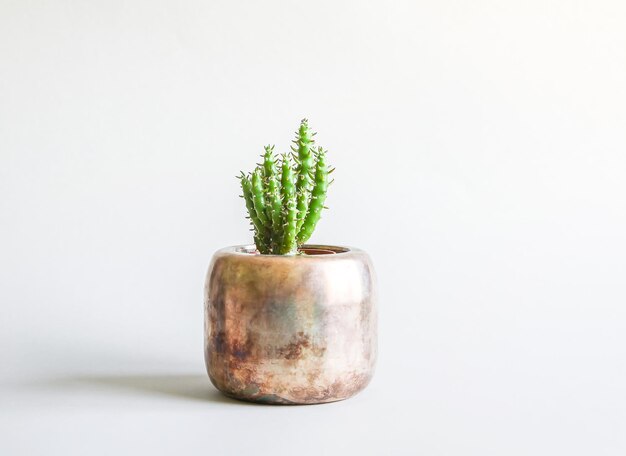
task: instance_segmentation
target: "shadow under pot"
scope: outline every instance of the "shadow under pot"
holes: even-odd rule
[[[315,404],[346,399],[364,389],[372,378],[377,355],[377,312],[375,276],[370,257],[364,252],[354,248],[312,245],[305,245],[298,256],[258,255],[252,246],[237,246],[225,248],[215,253],[207,274],[205,290],[205,358],[210,381],[225,395],[243,400],[277,404]]]

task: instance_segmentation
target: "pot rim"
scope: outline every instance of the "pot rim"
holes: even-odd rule
[[[353,247],[324,244],[304,244],[301,249],[320,250],[330,251],[330,253],[295,255],[263,254],[253,254],[256,250],[255,244],[243,244],[225,247],[219,250],[218,253],[228,254],[251,258],[271,258],[273,257],[283,259],[293,258],[302,259],[317,259],[342,257],[351,254],[364,252],[362,250]]]

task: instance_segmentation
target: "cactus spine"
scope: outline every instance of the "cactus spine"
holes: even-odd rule
[[[240,179],[244,199],[254,233],[254,240],[258,251],[262,254],[292,255],[298,253],[298,248],[310,238],[319,220],[323,209],[329,183],[328,176],[333,170],[329,171],[325,157],[326,152],[320,147],[314,152],[314,134],[309,130],[308,121],[303,119],[296,134],[292,155],[283,154],[279,173],[277,167],[273,146],[266,146],[263,161],[252,173],[247,175],[242,172]]]

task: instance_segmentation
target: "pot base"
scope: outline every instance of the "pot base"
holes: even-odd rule
[[[220,393],[229,398],[244,402],[269,405],[311,405],[329,403],[341,401],[351,398],[363,390],[369,383],[371,379],[371,374],[354,376],[347,376],[345,380],[339,380],[332,383],[330,387],[326,388],[296,388],[287,392],[291,399],[287,399],[280,394],[267,391],[262,391],[257,384],[249,385],[237,392],[228,389],[228,387],[218,382],[213,376],[209,374],[210,380]]]
[[[313,402],[296,402],[290,401],[275,395],[268,395],[256,398],[252,398],[241,396],[231,395],[220,391],[224,396],[234,400],[251,404],[262,405],[291,406],[300,406],[313,405],[326,404],[343,401],[352,397],[352,396],[336,399],[330,399],[325,401]]]

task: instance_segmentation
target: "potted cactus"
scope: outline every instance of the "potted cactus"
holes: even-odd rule
[[[350,247],[306,244],[320,219],[328,189],[331,170],[326,161],[326,150],[315,146],[314,136],[305,118],[300,125],[290,154],[283,154],[279,166],[272,146],[266,146],[261,162],[250,174],[241,173],[240,179],[243,196],[254,235],[254,245],[242,245],[224,248],[215,253],[206,276],[205,293],[205,359],[210,380],[224,394],[242,400],[280,404],[310,404],[336,401],[350,397],[365,388],[373,374],[377,353],[376,285],[372,264],[366,252]]]

